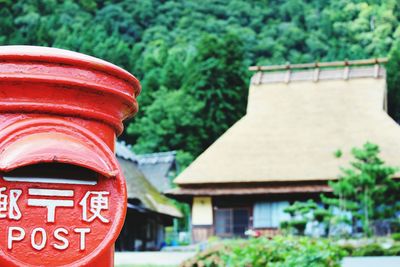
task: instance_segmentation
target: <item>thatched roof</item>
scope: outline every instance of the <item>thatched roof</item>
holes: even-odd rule
[[[351,158],[349,154],[351,148],[362,145],[367,141],[378,144],[382,151],[381,156],[388,164],[400,166],[400,127],[387,114],[384,109],[386,104],[386,86],[383,67],[370,66],[324,70],[312,70],[290,73],[282,71],[264,75],[258,71],[253,77],[249,92],[247,114],[229,129],[176,178],[175,182],[182,187],[193,184],[258,182],[320,181],[338,178],[339,166],[346,166]],[[332,154],[339,149],[345,154],[339,160]]]
[[[177,209],[170,199],[159,193],[156,188],[154,188],[139,169],[134,161],[126,158],[131,158],[134,156],[129,154],[129,148],[124,150],[121,149],[126,146],[117,142],[116,149],[117,158],[123,172],[127,185],[128,200],[134,200],[139,201],[141,207],[149,211],[159,213],[170,216],[175,217],[182,217],[182,213]],[[124,159],[121,155],[125,155]]]
[[[147,180],[141,171],[130,161],[120,158],[118,158],[119,163],[123,171],[126,181],[127,185],[128,199],[134,199],[139,200],[142,206],[146,209],[150,211],[163,214],[174,217],[182,217],[181,212],[173,205],[169,199],[158,192]]]
[[[169,178],[170,172],[176,172],[176,165],[175,161],[176,151],[169,151],[167,152],[163,152],[144,154],[137,155],[138,168],[142,171],[148,180],[158,191],[162,193],[173,187]]]
[[[134,162],[142,173],[144,174],[146,178],[158,191],[162,193],[171,188],[172,186],[169,178],[170,172],[176,172],[176,160],[175,162],[176,152],[174,151],[160,152],[156,153],[140,154],[136,154],[132,151],[132,147],[123,141],[118,141],[120,142],[116,142],[116,152],[119,157]]]

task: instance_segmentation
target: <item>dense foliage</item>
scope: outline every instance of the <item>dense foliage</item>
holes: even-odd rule
[[[220,243],[200,253],[193,258],[185,262],[182,266],[203,266],[208,267],[221,266],[231,266],[233,267],[246,266],[259,267],[257,266],[282,267],[286,266],[301,267],[333,267],[340,266],[341,259],[346,255],[346,251],[330,240],[320,239],[314,239],[303,237],[300,238],[291,236],[277,236],[272,239],[260,238],[245,240],[233,240]]]
[[[329,184],[333,190],[334,197],[323,197],[323,201],[332,207],[336,207],[343,212],[349,211],[352,215],[352,219],[349,223],[354,227],[358,220],[361,221],[363,233],[368,236],[372,235],[373,231],[372,222],[380,220],[395,220],[400,191],[400,181],[393,179],[393,175],[399,170],[397,168],[386,165],[379,155],[380,150],[378,146],[367,142],[360,148],[353,148],[352,153],[354,160],[350,163],[350,167],[342,168],[342,173],[337,181],[331,181]]]
[[[312,229],[311,235],[318,236],[324,235],[325,222],[329,220],[332,216],[330,212],[324,208],[317,205],[315,201],[310,199],[309,201],[303,202],[297,201],[285,209],[284,212],[288,213],[290,216],[289,220],[281,222],[280,229],[289,234],[302,235],[306,234],[305,230],[308,223],[312,223],[317,226],[316,229]],[[321,228],[320,224],[324,224]]]
[[[400,256],[400,251],[399,232],[390,236],[376,238],[360,239],[352,239],[333,241],[334,242],[347,252],[349,256]]]
[[[302,62],[368,58],[386,56],[390,53],[395,59],[391,65],[390,73],[396,73],[400,59],[400,45],[394,43],[400,36],[400,8],[397,0],[342,0],[338,1],[318,0],[228,0],[79,0],[23,0],[18,1],[0,0],[0,45],[11,44],[27,44],[60,47],[100,57],[123,67],[137,76],[142,82],[143,92],[139,100],[141,108],[136,118],[130,121],[124,136],[129,142],[136,143],[135,149],[139,152],[172,150],[185,151],[180,157],[187,161],[201,152],[232,124],[244,114],[249,74],[246,69],[251,64],[278,64],[287,62],[298,63]],[[400,97],[399,84],[395,76],[389,84],[391,113],[396,119],[400,119]]]
[[[400,256],[400,248],[399,235],[397,234],[390,237],[371,239],[358,239],[336,240],[331,239],[288,236],[276,236],[270,240],[264,237],[257,238],[217,241],[211,242],[208,248],[187,260],[180,266],[185,267],[208,267],[229,266],[233,267],[240,266],[250,266],[255,267],[262,266],[281,267],[285,266],[302,267],[322,267],[341,266],[340,263],[344,256]]]
[[[393,179],[393,175],[398,171],[398,168],[386,165],[379,155],[380,150],[377,145],[367,142],[360,148],[356,147],[352,149],[352,154],[354,158],[350,163],[350,166],[341,168],[341,174],[338,180],[328,182],[333,191],[329,196],[325,195],[321,195],[322,203],[319,205],[311,199],[306,202],[295,202],[284,210],[290,215],[290,220],[281,223],[281,229],[293,234],[301,235],[305,234],[307,224],[309,224],[309,234],[318,236],[325,235],[341,236],[358,235],[361,233],[366,236],[377,235],[386,235],[390,233],[399,231],[400,220],[398,218],[400,186],[400,181]],[[338,151],[334,153],[336,157],[342,157],[342,152]]]

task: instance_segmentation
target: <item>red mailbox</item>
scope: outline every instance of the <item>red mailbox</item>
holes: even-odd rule
[[[127,197],[125,181],[114,154],[115,137],[123,131],[122,121],[137,111],[136,98],[140,91],[140,85],[136,78],[119,67],[98,59],[77,53],[58,49],[27,46],[0,46],[0,251],[0,266],[113,266],[114,243],[122,227],[125,218]]]

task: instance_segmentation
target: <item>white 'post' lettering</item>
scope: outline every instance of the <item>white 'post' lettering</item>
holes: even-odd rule
[[[42,228],[36,228],[32,231],[31,236],[31,244],[33,248],[39,251],[43,249],[45,247],[47,240],[47,236],[46,231]],[[37,244],[36,241],[36,234],[39,232],[41,232],[41,243]]]
[[[57,228],[54,232],[54,238],[57,240],[62,242],[64,244],[53,244],[53,247],[59,250],[63,250],[67,249],[69,245],[69,241],[63,236],[60,235],[60,233],[62,233],[66,235],[69,233],[67,229],[63,228]]]
[[[23,240],[25,236],[25,232],[23,228],[19,227],[9,227],[8,230],[8,249],[10,249],[11,250],[13,245],[13,241],[21,241]],[[14,235],[14,232],[19,232],[19,235]]]
[[[85,239],[86,233],[90,233],[91,232],[90,228],[75,228],[74,231],[75,233],[79,233],[80,235],[80,251],[85,250],[86,246],[85,245]]]

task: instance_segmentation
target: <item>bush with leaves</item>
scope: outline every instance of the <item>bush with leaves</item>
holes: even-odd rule
[[[301,202],[297,201],[293,204],[283,210],[290,215],[290,219],[287,221],[283,221],[280,226],[282,230],[284,230],[292,234],[304,235],[306,227],[308,222],[315,222],[317,226],[320,224],[325,222],[332,215],[325,209],[317,205],[314,200],[309,200],[305,202]],[[316,235],[322,235],[319,230]]]
[[[261,237],[257,239],[225,241],[214,246],[200,253],[182,264],[183,267],[196,266],[249,266],[256,267],[260,266],[277,267],[291,266],[296,267],[339,267],[341,260],[346,254],[345,250],[326,239],[314,239],[305,237],[283,236],[276,236],[271,239]]]
[[[346,250],[349,256],[361,257],[370,256],[400,256],[400,243],[389,239],[366,239],[362,240],[358,239],[357,240],[353,239],[354,240],[346,240],[346,242],[337,242],[342,249]]]
[[[392,239],[396,241],[400,241],[400,233],[395,233],[391,235]]]

